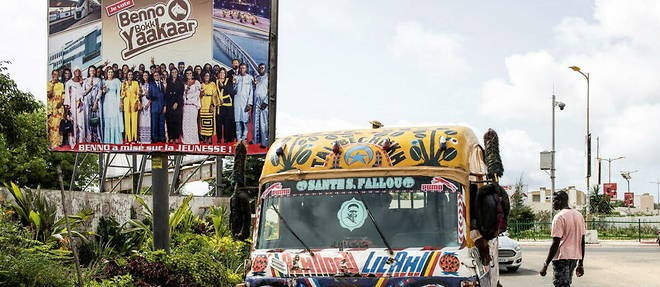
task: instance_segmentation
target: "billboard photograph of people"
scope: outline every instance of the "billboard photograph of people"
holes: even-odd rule
[[[99,7],[100,20],[83,26],[66,30],[49,36],[49,80],[47,84],[49,147],[54,151],[95,152],[133,152],[150,153],[157,152],[199,154],[233,154],[236,143],[242,141],[248,143],[248,154],[264,154],[268,147],[269,130],[268,121],[268,38],[270,1],[241,1],[221,3],[211,0],[165,0],[159,1],[137,0],[92,1]],[[253,25],[249,34],[244,30],[248,27],[227,27],[215,16],[225,10],[215,7],[227,7],[226,12],[236,19],[223,21],[237,26]],[[232,35],[229,42],[218,42],[219,29],[225,35]],[[242,13],[240,9],[259,9],[255,14]],[[217,51],[230,51],[238,47],[241,53],[231,54]],[[55,2],[78,2],[74,1],[51,1],[50,6]]]
[[[268,61],[271,1],[267,0],[215,0],[213,8],[213,56],[215,60],[229,67],[222,77],[218,85],[223,87],[227,101],[223,102],[226,117],[218,117],[218,134],[223,133],[223,141],[230,141],[234,138],[247,141],[263,147],[268,146],[269,131],[268,124]]]

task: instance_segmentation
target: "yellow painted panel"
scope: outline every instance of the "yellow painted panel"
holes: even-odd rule
[[[324,132],[290,136],[277,140],[271,147],[266,157],[262,177],[281,173],[321,171],[325,170],[380,169],[386,170],[394,168],[398,169],[408,167],[433,167],[456,168],[466,172],[475,171],[475,151],[479,150],[478,141],[471,129],[460,126],[438,126],[433,127],[389,128]],[[479,158],[476,170],[482,170],[482,162]]]

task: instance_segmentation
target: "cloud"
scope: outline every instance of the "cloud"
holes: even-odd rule
[[[660,2],[653,0],[623,1],[610,0],[601,0],[596,2],[594,17],[598,20],[600,25],[607,33],[613,37],[619,36],[629,38],[636,43],[645,46],[656,47],[660,46],[660,38],[651,36],[656,34],[660,29]]]
[[[503,120],[515,120],[529,117],[548,110],[549,96],[552,91],[552,79],[547,77],[560,69],[552,55],[544,51],[509,56],[505,60],[505,65],[509,78],[509,82],[499,79],[494,79],[487,81],[482,90],[481,103],[479,109],[482,114]]]
[[[590,118],[592,137],[592,184],[597,183],[596,137],[600,137],[601,153],[604,157],[624,155],[626,159],[616,163],[618,167],[641,170],[637,177],[656,178],[660,154],[656,151],[660,143],[660,75],[660,38],[656,37],[660,26],[660,3],[656,1],[625,2],[604,0],[596,2],[593,24],[582,18],[564,18],[555,28],[554,47],[541,50],[524,52],[507,56],[505,62],[507,77],[488,80],[482,87],[480,113],[497,123],[513,129],[501,136],[507,144],[503,152],[508,162],[515,164],[515,170],[537,169],[539,143],[545,141],[551,111],[550,98],[553,84],[559,98],[567,104],[567,109],[557,114],[558,138],[557,170],[563,177],[557,179],[565,185],[574,185],[583,190],[585,160],[584,155],[584,116],[586,109],[586,82],[584,77],[566,68],[572,65],[577,65],[590,74]],[[530,175],[530,179],[540,185],[548,179]]]
[[[625,155],[628,162],[633,161],[641,166],[648,165],[657,165],[659,158],[658,146],[660,145],[660,103],[628,107],[624,110],[616,111],[616,115],[610,118],[605,119],[606,123],[602,133],[603,150],[608,152],[608,156],[615,157],[619,155]]]
[[[8,60],[13,63],[8,67],[12,77],[17,83],[20,89],[33,93],[36,98],[45,102],[46,98],[43,86],[47,80],[46,65],[46,41],[47,37],[45,27],[46,4],[42,1],[5,1],[3,4],[3,12],[4,24],[0,26],[0,34],[5,40],[3,45],[0,45],[0,60]]]
[[[351,121],[337,117],[327,118],[315,118],[297,115],[284,112],[278,112],[277,117],[277,126],[276,137],[280,138],[281,137],[298,134],[349,129],[365,129],[371,127],[367,120],[361,123]]]
[[[460,57],[461,44],[460,37],[445,33],[438,33],[426,28],[419,23],[414,21],[398,22],[395,27],[394,35],[389,48],[392,55],[400,60],[407,61],[407,65],[414,64],[423,66],[427,72],[441,72],[444,74],[453,74],[467,70],[466,62]]]
[[[500,143],[501,156],[505,171],[502,180],[503,184],[515,184],[519,177],[523,176],[523,182],[532,182],[536,183],[544,181],[547,177],[539,169],[539,154],[543,149],[541,145],[537,142],[524,130],[510,129],[506,129],[498,132]]]

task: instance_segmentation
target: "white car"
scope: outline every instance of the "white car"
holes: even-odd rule
[[[510,238],[508,232],[502,232],[498,237],[498,259],[499,267],[503,269],[505,268],[509,271],[517,271],[522,264],[522,254],[521,249],[518,242]]]

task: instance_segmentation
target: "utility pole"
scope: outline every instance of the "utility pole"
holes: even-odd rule
[[[598,162],[598,184],[600,187],[601,183],[601,169],[602,165],[600,159]],[[597,137],[597,159],[600,158],[599,147],[599,137]]]
[[[550,174],[551,180],[551,203],[554,197],[555,187],[555,169],[556,171],[555,164],[555,124],[555,107],[559,107],[561,111],[566,107],[565,103],[556,100],[556,96],[553,90],[552,101],[552,139],[551,162]],[[553,214],[553,210],[551,207],[551,214]]]

